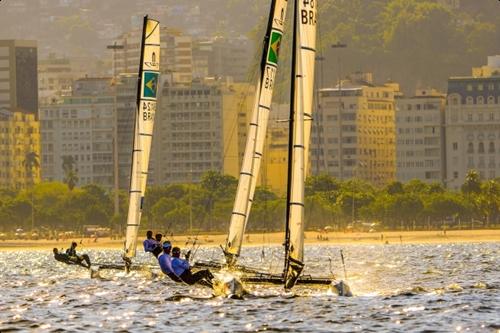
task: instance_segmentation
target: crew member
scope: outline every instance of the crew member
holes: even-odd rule
[[[170,277],[173,281],[179,282],[183,281],[176,275],[175,274],[172,267],[172,258],[170,254],[172,247],[171,243],[169,241],[165,241],[162,246],[163,249],[163,253],[159,255],[158,260],[161,269],[163,273]]]
[[[158,257],[163,251],[161,243],[162,238],[162,234],[161,233],[157,233],[155,236],[155,239],[157,243],[157,245],[152,251],[153,255],[158,258]]]
[[[76,251],[77,244],[76,242],[72,242],[71,247],[66,250],[66,254],[71,257],[75,257],[77,256]]]
[[[172,263],[171,261],[173,271],[181,280],[190,285],[198,283],[211,287],[213,286],[212,281],[214,277],[209,270],[201,270],[193,274],[191,271],[188,261],[180,258],[180,248],[174,247],[172,250]]]
[[[72,242],[71,246],[66,251],[66,255],[68,258],[67,260],[73,261],[73,262],[83,266],[87,268],[90,268],[91,264],[89,256],[87,254],[79,255],[77,254],[76,250],[77,244],[76,242]],[[56,254],[54,250],[54,255]],[[85,262],[86,264],[82,263]],[[56,260],[58,260],[57,257]]]
[[[69,257],[68,255],[64,253],[60,253],[58,249],[57,248],[53,248],[53,250],[54,258],[58,261],[65,263],[68,263],[69,259]]]
[[[153,237],[153,233],[150,229],[146,234],[147,239],[143,241],[144,250],[145,252],[149,252],[153,253],[153,251],[159,244]]]

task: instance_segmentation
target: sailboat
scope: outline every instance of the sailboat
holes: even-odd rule
[[[229,232],[224,249],[223,249],[226,261],[229,266],[234,266],[240,253],[243,239],[255,191],[264,145],[272,99],[274,84],[278,68],[279,51],[284,30],[288,0],[272,0],[270,13],[264,41],[264,50],[260,65],[260,76],[257,86],[253,111],[247,135],[247,140],[233,210],[231,216]]]
[[[145,195],[155,115],[157,107],[157,95],[160,76],[160,29],[159,22],[149,18],[146,14],[144,18],[141,43],[140,60],[138,75],[138,83],[136,109],[134,116],[134,126],[133,143],[131,155],[131,172],[129,192],[129,203],[126,228],[126,237],[122,257],[125,264],[102,263],[98,265],[98,269],[124,269],[128,271],[131,269],[132,261],[136,254],[137,241]]]
[[[132,155],[130,187],[129,192],[129,206],[127,220],[126,236],[123,255],[126,265],[130,266],[132,259],[136,254],[137,241],[145,195],[154,123],[157,101],[158,84],[160,76],[160,29],[159,22],[145,16],[143,25],[141,49],[140,62],[138,77],[137,106],[135,116],[135,120]]]
[[[304,266],[304,193],[312,120],[316,36],[317,0],[294,0],[292,60],[289,129],[288,171],[284,251],[285,255],[284,269],[282,274],[251,272],[240,279],[248,283],[264,283],[283,284],[286,289],[291,289],[295,284],[330,285],[339,295],[350,296],[349,287],[343,282],[336,283],[330,278],[306,276],[301,276]],[[287,1],[274,0],[272,4],[266,39],[265,53],[261,65],[261,79],[258,84],[256,100],[248,135],[246,148],[227,240],[223,249],[227,266],[238,269],[236,262],[239,257],[257,180],[269,115],[272,91],[267,84],[269,79],[266,75],[269,68],[273,68],[272,74],[276,75],[279,45],[283,32]],[[279,32],[279,38],[272,38],[275,32]],[[277,59],[273,64],[269,59]]]

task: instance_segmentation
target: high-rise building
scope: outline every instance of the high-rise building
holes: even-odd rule
[[[160,66],[162,74],[168,74],[172,77],[172,81],[177,84],[189,84],[192,80],[192,40],[190,36],[183,35],[181,32],[171,29],[165,27],[161,27],[160,32],[161,47]],[[142,34],[142,30],[134,30],[123,35],[116,39],[116,45],[123,46],[123,49],[118,49],[114,50],[115,70],[117,74],[124,73],[137,73],[140,62],[140,49]]]
[[[482,179],[492,179],[500,176],[500,75],[481,77],[451,77],[448,81],[448,91],[445,122],[446,136],[446,157],[447,175],[446,184],[451,188],[457,189],[462,185],[469,170],[478,170]]]
[[[418,90],[414,96],[410,97],[405,97],[401,96],[396,98],[396,157],[397,163],[396,170],[396,177],[398,181],[405,182],[414,179],[418,179],[428,183],[437,182],[442,182],[445,178],[445,150],[444,119],[445,95],[432,89],[427,90]]]
[[[483,66],[477,67],[472,68],[472,76],[475,77],[485,77],[500,76],[500,55],[497,55],[493,56],[488,56],[487,59],[487,65]]]
[[[6,187],[16,189],[20,189],[28,187],[40,181],[40,140],[39,123],[35,118],[35,114],[29,113],[24,110],[16,110],[12,112],[2,109],[0,112],[0,187]]]
[[[313,123],[313,128],[310,155],[310,171],[315,174],[325,173],[340,179],[348,179],[354,177],[364,179],[377,185],[383,185],[395,179],[395,155],[396,151],[395,138],[395,98],[399,93],[399,85],[392,83],[381,85],[373,84],[370,73],[356,73],[335,88],[323,89],[319,90],[321,112],[314,115],[319,120]]]
[[[200,40],[194,43],[193,50],[193,76],[196,78],[203,78],[208,76],[221,78],[230,77],[237,82],[248,82],[248,69],[253,59],[254,53],[253,43],[246,37],[232,38],[216,37],[209,40]]]
[[[65,177],[62,160],[66,157],[71,156],[79,179],[78,185],[84,185],[93,183],[101,185],[107,188],[113,188],[113,140],[114,118],[114,95],[110,86],[111,78],[87,78],[77,80],[73,84],[73,95],[63,98],[62,103],[42,106],[39,114],[41,125],[42,147],[42,179],[50,181],[63,181]]]
[[[289,104],[272,104],[271,109],[266,136],[258,185],[266,187],[281,195],[286,195],[288,168],[288,161],[289,121],[283,121],[289,118],[290,107]]]
[[[37,45],[36,41],[17,40],[0,40],[0,109],[13,110],[20,110],[23,112],[31,113],[36,115],[38,111],[38,92],[37,69]]]
[[[118,142],[118,152],[119,188],[124,189],[128,189],[130,184],[131,163],[133,144],[134,130],[135,114],[137,110],[136,102],[137,98],[137,87],[138,79],[137,74],[120,74],[116,81],[116,102]],[[151,172],[149,172],[148,181],[151,181]]]
[[[46,59],[41,59],[38,64],[39,97],[39,101],[40,105],[45,105],[59,102],[63,96],[70,96],[73,82],[76,77],[76,75],[72,69],[69,58],[56,57],[54,54],[50,54]]]
[[[155,154],[154,168],[156,172],[155,183],[163,184],[168,183],[198,182],[205,171],[214,170],[235,176],[239,175],[242,137],[241,129],[246,128],[241,124],[243,119],[247,118],[246,113],[251,110],[253,97],[253,88],[243,84],[232,84],[217,82],[195,82],[188,86],[165,86],[162,92],[159,111],[157,111],[152,154]]]

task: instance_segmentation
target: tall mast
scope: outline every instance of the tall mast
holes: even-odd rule
[[[160,72],[159,73],[160,53],[160,31],[159,22],[151,19],[145,16],[144,21],[142,35],[140,63],[139,67],[136,111],[135,115],[133,144],[130,187],[129,194],[129,207],[127,219],[127,227],[124,254],[124,259],[130,259],[135,256],[138,234],[144,201],[149,163],[149,158],[150,154],[157,100],[157,95]]]
[[[292,60],[292,80],[290,117],[288,186],[287,191],[287,207],[285,247],[285,264],[284,283],[286,289],[292,288],[303,270],[304,264],[304,243],[305,221],[304,216],[305,180],[308,164],[309,144],[312,121],[312,117],[316,36],[316,14],[317,0],[295,0],[293,49]]]
[[[240,253],[244,234],[249,215],[258,176],[270,110],[275,79],[278,67],[278,60],[288,0],[272,0],[270,14],[264,44],[264,51],[262,55],[260,70],[260,76],[257,86],[253,112],[247,135],[247,139],[234,206],[232,211],[230,227],[224,251],[227,265],[234,265]]]
[[[289,257],[290,235],[290,207],[292,184],[292,178],[293,172],[292,168],[293,164],[294,124],[295,120],[295,95],[296,83],[295,85],[296,77],[296,60],[297,30],[297,26],[298,0],[294,0],[293,19],[292,54],[290,84],[291,84],[290,95],[289,127],[288,151],[287,182],[286,214],[285,221],[285,239],[284,243],[285,251],[284,274],[283,272],[284,279],[286,279],[288,268],[289,270]]]

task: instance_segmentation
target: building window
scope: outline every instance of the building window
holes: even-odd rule
[[[490,142],[489,145],[489,147],[488,152],[491,153],[495,153],[495,144],[494,142]]]
[[[455,142],[452,144],[453,150],[458,150],[458,144],[459,143]]]
[[[458,178],[458,173],[459,172],[455,171],[453,173],[453,178],[456,179]]]
[[[477,99],[477,104],[482,104],[480,105],[484,104],[484,97],[482,96],[478,96]]]
[[[478,153],[484,153],[484,143],[482,142],[480,142],[478,146]]]
[[[465,104],[470,104],[468,105],[474,104],[474,98],[471,97],[473,96],[467,96],[467,98],[465,100]]]
[[[467,84],[467,88],[466,86],[467,91],[472,91],[473,89],[472,84]]]
[[[480,91],[483,91],[484,87],[483,84],[478,84],[477,88],[479,92]]]
[[[495,99],[494,96],[488,96],[488,104],[493,104],[495,103]]]
[[[474,159],[471,155],[469,158],[468,156],[468,165],[467,163],[468,168],[474,168]]]
[[[474,153],[474,150],[473,143],[471,142],[468,143],[467,153],[471,153],[470,154]]]

